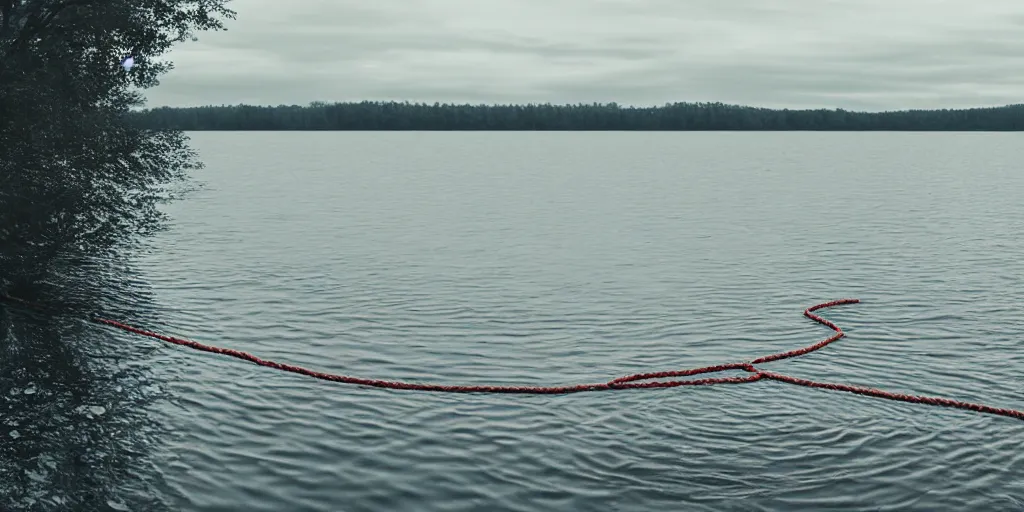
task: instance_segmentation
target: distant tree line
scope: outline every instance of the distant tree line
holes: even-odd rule
[[[1024,131],[1024,105],[952,110],[914,110],[883,112],[858,112],[839,109],[796,110],[760,108],[713,103],[678,103],[657,107],[622,107],[614,103],[565,105],[538,104],[520,105],[481,105],[433,104],[365,101],[357,103],[312,103],[307,106],[214,106],[179,108],[164,107],[136,112],[134,116],[140,127],[159,130],[428,130],[432,131],[461,130],[503,130],[516,131],[549,130],[583,131],[630,130],[649,131],[716,130],[910,131]]]

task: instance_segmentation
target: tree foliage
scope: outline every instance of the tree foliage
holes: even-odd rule
[[[70,250],[103,253],[158,227],[161,217],[157,205],[168,198],[168,189],[186,170],[200,166],[181,132],[143,130],[127,116],[131,108],[143,104],[142,90],[158,84],[158,76],[171,68],[169,64],[155,60],[175,44],[192,38],[199,31],[223,29],[222,21],[233,16],[223,0],[0,0],[0,265],[0,278],[9,278],[13,268],[44,265]],[[119,65],[121,58],[131,53],[137,65],[128,72]]]
[[[718,103],[678,103],[657,107],[621,107],[615,104],[552,105],[548,104],[513,105],[472,105],[371,102],[329,104],[316,102],[307,107],[293,106],[261,107],[245,105],[184,108],[158,108],[134,113],[138,125],[150,128],[190,130],[649,130],[871,130],[948,131],[973,130],[1007,131],[1024,130],[1024,105],[958,110],[918,110],[872,113],[841,110],[782,110],[729,105]]]

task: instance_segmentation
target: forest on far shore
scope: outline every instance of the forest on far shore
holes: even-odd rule
[[[985,108],[874,112],[859,112],[836,109],[795,110],[762,108],[712,103],[677,103],[656,107],[623,107],[614,103],[566,105],[537,104],[523,105],[471,105],[365,101],[333,104],[314,102],[307,106],[253,106],[247,105],[174,108],[162,107],[132,113],[139,127],[160,130],[408,130],[431,131],[681,131],[685,130],[848,131],[1011,131],[1024,130],[1024,104]]]

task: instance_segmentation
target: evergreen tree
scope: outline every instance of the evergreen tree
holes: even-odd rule
[[[656,107],[621,107],[617,104],[563,105],[471,105],[380,102],[336,103],[313,102],[308,106],[213,106],[189,108],[159,108],[137,112],[134,117],[139,126],[155,129],[196,130],[576,130],[581,131],[604,130],[793,130],[838,131],[890,130],[911,131],[1014,131],[1024,129],[1024,105],[962,110],[916,110],[873,113],[823,109],[811,110],[779,110],[712,103],[677,103]]]

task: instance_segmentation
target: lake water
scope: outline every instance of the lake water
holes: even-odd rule
[[[822,340],[831,332],[801,316],[803,307],[846,296],[864,301],[822,312],[850,335],[820,352],[763,367],[796,376],[1024,409],[1024,145],[1014,133],[307,133],[193,133],[206,168],[194,175],[199,187],[168,207],[170,228],[151,239],[101,291],[122,319],[152,329],[323,371],[422,382],[539,385],[602,381],[624,374],[740,361]],[[740,385],[549,396],[427,394],[331,384],[177,347],[75,320],[8,311],[13,327],[3,344],[0,383],[0,510],[364,511],[565,510],[1024,510],[1024,421],[767,382]]]

